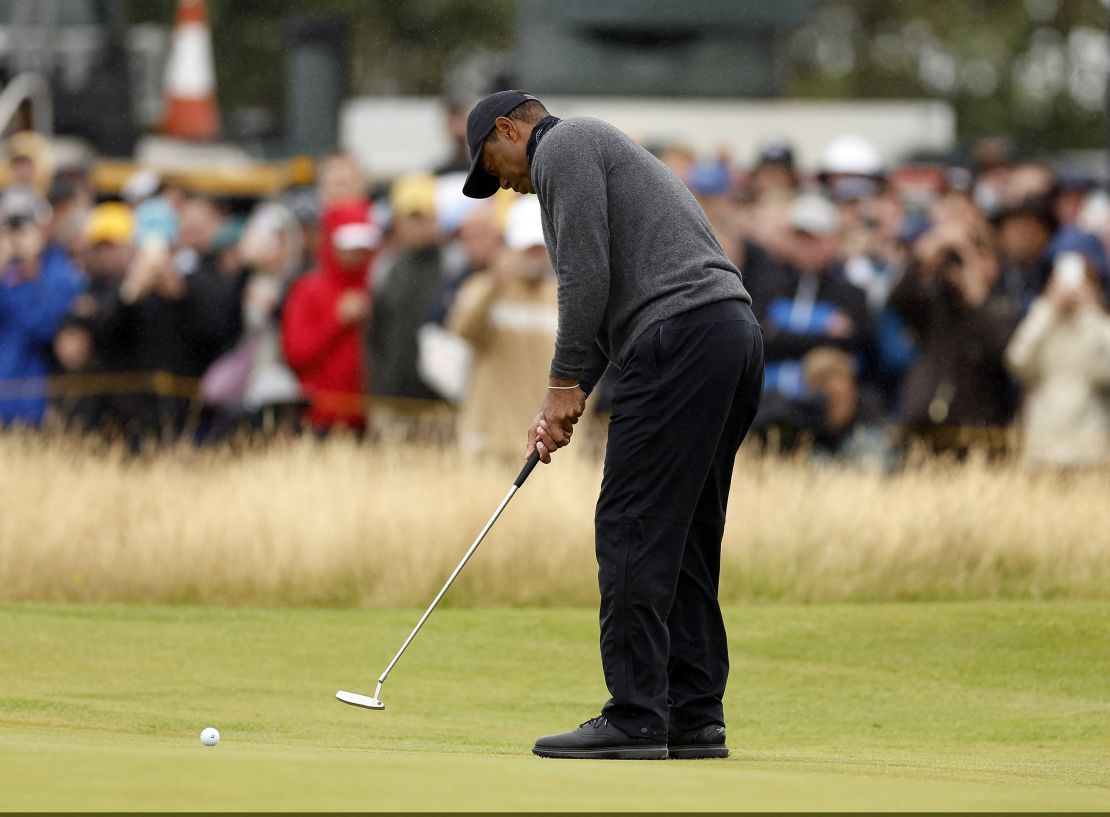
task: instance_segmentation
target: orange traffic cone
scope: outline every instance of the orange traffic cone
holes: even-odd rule
[[[204,0],[178,0],[175,26],[166,70],[165,87],[165,108],[160,131],[166,135],[195,140],[210,140],[219,136],[220,126],[215,87],[215,75],[210,32]]]

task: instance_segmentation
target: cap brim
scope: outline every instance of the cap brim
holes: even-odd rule
[[[487,198],[495,194],[500,187],[500,181],[486,172],[481,163],[482,151],[480,147],[473,160],[462,189],[463,194],[469,198],[480,199]]]

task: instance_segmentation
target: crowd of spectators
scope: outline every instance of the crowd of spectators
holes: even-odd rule
[[[520,456],[524,431],[542,395],[557,324],[555,277],[545,252],[537,199],[502,191],[490,200],[472,201],[460,195],[465,151],[434,171],[414,172],[375,187],[348,154],[322,157],[313,187],[292,189],[244,213],[146,170],[136,171],[117,197],[99,196],[80,166],[45,174],[41,150],[15,138],[9,146],[9,183],[0,200],[0,425],[59,424],[76,433],[105,432],[136,446],[174,442],[208,444],[248,430],[416,437],[430,430],[470,451]],[[814,168],[800,168],[787,139],[768,139],[749,161],[696,155],[677,145],[648,146],[685,181],[707,213],[724,250],[738,263],[764,329],[767,367],[764,401],[752,433],[761,444],[778,451],[804,450],[817,458],[883,464],[915,441],[937,452],[1020,449],[1031,464],[1072,467],[1110,462],[1110,197],[1090,179],[1020,157],[1002,140],[981,140],[967,165],[888,166],[869,142],[847,134],[831,142]],[[604,414],[605,386],[590,401]]]

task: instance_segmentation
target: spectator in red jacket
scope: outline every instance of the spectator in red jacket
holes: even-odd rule
[[[318,267],[297,281],[290,293],[284,310],[282,327],[283,349],[287,362],[297,376],[310,406],[307,418],[312,427],[322,432],[341,426],[361,432],[365,427],[365,411],[363,403],[366,375],[361,342],[364,324],[370,309],[370,296],[367,284],[369,266],[379,238],[378,230],[370,223],[368,203],[347,201],[330,206],[323,215]]]

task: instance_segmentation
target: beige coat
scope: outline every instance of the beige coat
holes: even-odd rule
[[[1026,461],[1038,465],[1090,465],[1110,462],[1110,317],[1095,306],[1084,306],[1070,316],[1062,314],[1054,305],[1042,298],[1035,302],[1013,336],[1006,351],[1006,363],[1025,388],[1023,407]]]
[[[460,408],[458,430],[460,443],[469,451],[498,453],[511,457],[523,457],[529,425],[542,406],[554,347],[557,323],[557,286],[553,276],[533,283],[519,278],[500,282],[492,273],[484,272],[472,275],[460,289],[446,322],[446,328],[470,342],[475,349],[466,395]]]

